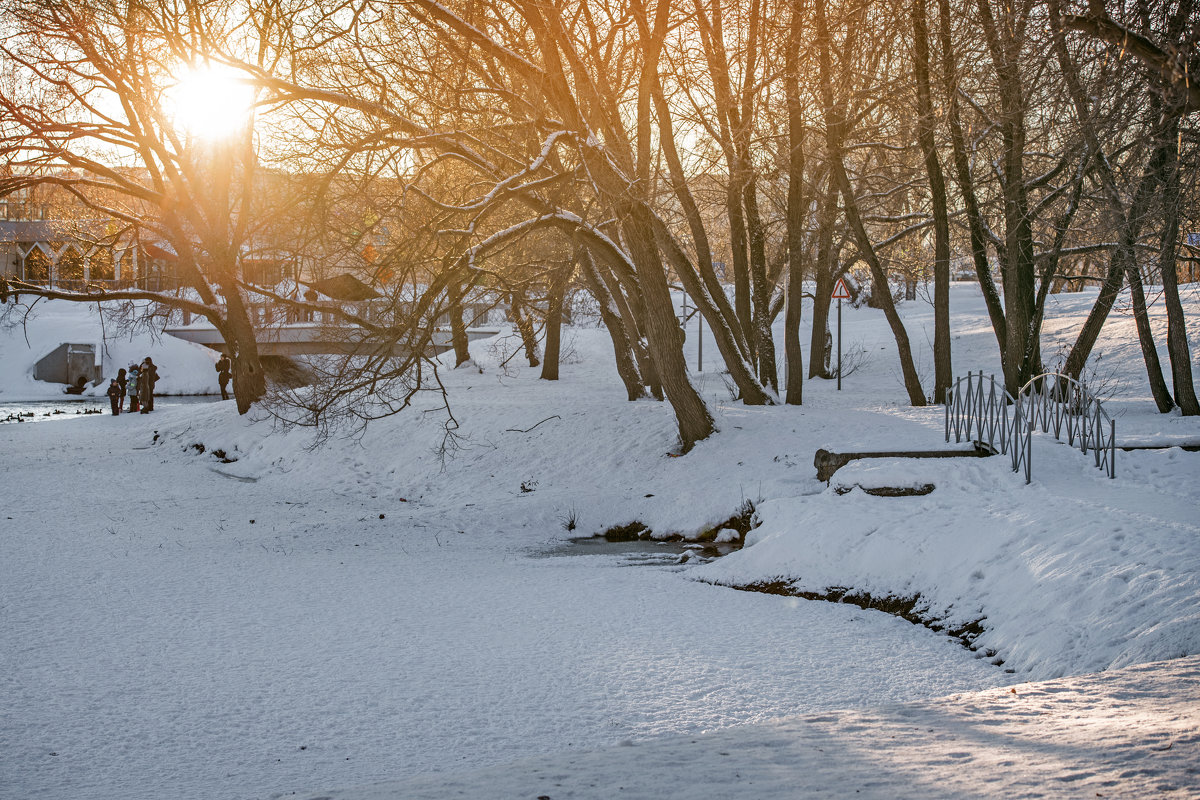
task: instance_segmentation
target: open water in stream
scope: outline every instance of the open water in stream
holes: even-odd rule
[[[91,397],[65,395],[61,398],[23,401],[0,401],[0,424],[22,422],[37,422],[70,418],[91,414],[109,414],[110,404],[107,396]],[[162,395],[155,398],[156,409],[176,406],[219,401],[219,395]],[[123,405],[123,410],[128,408],[127,398]]]

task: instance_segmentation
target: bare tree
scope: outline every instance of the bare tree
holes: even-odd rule
[[[860,255],[868,264],[875,284],[875,288],[897,344],[904,384],[911,403],[916,406],[926,405],[926,400],[914,365],[907,333],[892,301],[887,275],[880,261],[874,244],[865,226],[844,160],[844,146],[849,122],[845,102],[837,102],[834,95],[831,51],[833,46],[824,6],[818,2],[816,9],[816,27],[820,50],[819,63],[819,76],[826,133],[826,144],[833,179],[843,200],[845,215]],[[846,19],[846,34],[841,43],[842,56],[846,59],[858,44],[861,31],[859,27],[860,19],[852,12]]]
[[[190,140],[171,117],[163,100],[169,86],[179,81],[189,61],[181,50],[188,21],[181,12],[163,7],[101,0],[87,3],[25,3],[7,7],[2,19],[8,33],[0,43],[0,51],[20,77],[0,88],[0,104],[6,121],[0,127],[0,148],[9,167],[0,180],[0,195],[35,186],[57,187],[97,219],[117,225],[132,239],[166,242],[178,256],[178,277],[187,292],[107,288],[97,284],[75,292],[18,279],[0,287],[0,296],[15,294],[78,302],[147,300],[209,319],[235,353],[234,388],[239,410],[244,413],[266,390],[239,257],[253,230],[257,164],[250,129],[244,127],[238,140],[207,145]],[[218,40],[226,31],[213,28],[203,33]]]

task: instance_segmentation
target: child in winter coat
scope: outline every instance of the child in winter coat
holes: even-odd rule
[[[115,416],[120,414],[121,410],[121,387],[116,378],[111,380],[106,393],[110,399],[111,413]]]
[[[130,402],[128,412],[133,413],[138,412],[140,408],[139,403],[139,383],[140,371],[138,366],[135,364],[129,367],[127,375],[127,392]]]

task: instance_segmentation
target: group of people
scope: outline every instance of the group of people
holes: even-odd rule
[[[117,377],[112,379],[106,393],[109,398],[113,415],[120,415],[124,400],[128,395],[129,401],[128,413],[139,412],[145,414],[154,410],[154,388],[159,376],[157,368],[148,355],[140,364],[135,363],[118,371]]]
[[[122,411],[125,397],[130,398],[127,413],[139,412],[145,414],[154,410],[154,388],[159,376],[157,368],[148,355],[140,364],[132,364],[127,368],[120,369],[116,378],[111,379],[106,393],[109,398],[113,415],[119,415]],[[227,401],[230,397],[229,386],[233,376],[233,363],[228,354],[223,353],[215,365],[222,398]]]

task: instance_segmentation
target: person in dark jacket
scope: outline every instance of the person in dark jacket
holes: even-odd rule
[[[156,367],[148,355],[142,362],[139,378],[141,382],[139,389],[139,396],[142,407],[141,413],[148,413],[154,410],[154,389],[159,376]]]
[[[120,414],[122,403],[122,392],[121,387],[117,379],[112,378],[106,393],[110,400],[111,413],[115,416]]]
[[[140,366],[138,381],[138,390],[140,405],[140,413],[147,414],[152,410],[153,398],[153,370],[151,365],[147,364],[148,358]]]
[[[118,372],[116,380],[120,388],[120,398],[123,403],[126,396],[128,380],[127,371],[125,368],[120,368]]]
[[[222,400],[229,400],[228,386],[232,376],[232,362],[226,353],[222,353],[220,358],[215,365],[221,392]]]
[[[127,394],[129,398],[129,404],[128,413],[137,413],[140,409],[139,397],[140,385],[140,370],[137,364],[134,364],[129,367],[127,375]]]

